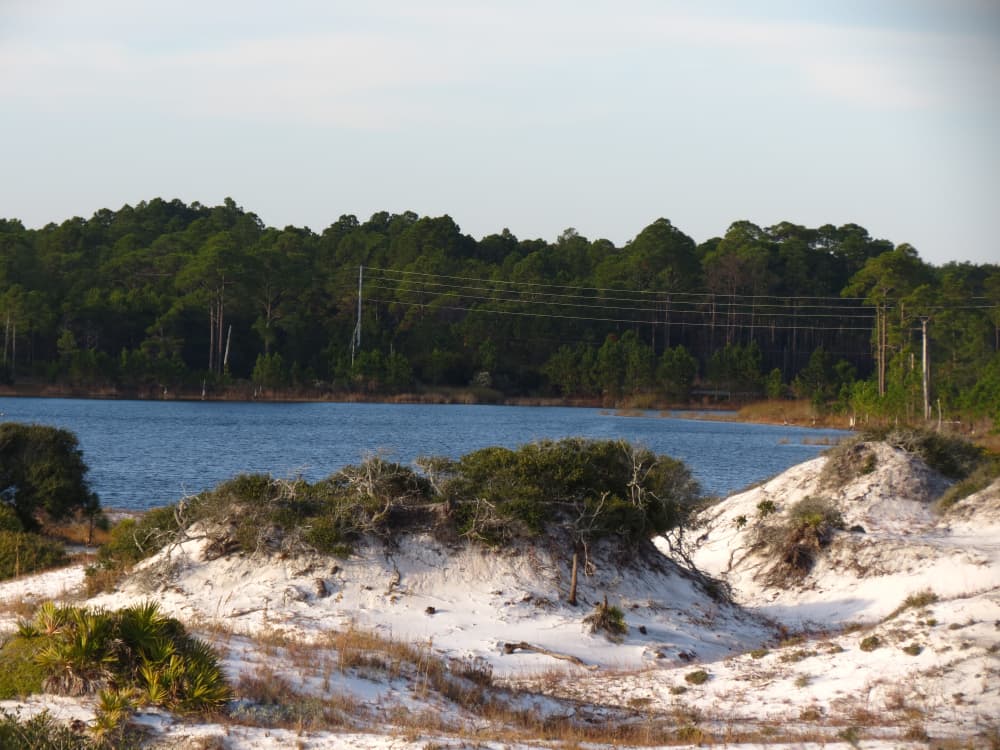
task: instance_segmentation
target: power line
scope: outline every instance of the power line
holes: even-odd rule
[[[731,295],[727,293],[670,291],[666,290],[630,290],[611,288],[576,286],[524,281],[510,281],[498,279],[489,279],[414,271],[379,268],[381,267],[364,266],[371,271],[408,276],[417,276],[485,283],[542,287],[558,289],[643,295],[707,297],[717,296],[737,296],[748,299],[811,300],[844,301],[865,301],[864,297],[800,296],[760,295]]]
[[[369,297],[367,301],[439,310],[459,311],[503,315],[598,322],[623,323],[643,325],[662,325],[696,327],[713,327],[722,329],[732,324],[726,321],[710,322],[680,321],[653,321],[630,318],[618,318],[568,315],[510,310],[498,310],[479,307],[467,307],[402,301]],[[853,331],[870,332],[870,327],[831,326],[827,327],[800,325],[781,325],[761,322],[753,325],[754,328],[765,330],[775,329],[786,330],[836,331],[840,332]],[[750,327],[750,324],[743,324],[743,327]]]

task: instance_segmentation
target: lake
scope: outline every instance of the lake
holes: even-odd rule
[[[332,403],[246,403],[0,398],[1,420],[35,423],[67,428],[77,435],[88,467],[90,483],[106,508],[144,509],[170,503],[244,472],[267,473],[280,477],[302,476],[312,482],[375,453],[403,464],[428,455],[455,457],[494,444],[513,448],[529,441],[576,436],[591,438],[622,438],[685,461],[708,494],[725,495],[811,458],[846,434],[842,431],[665,417],[653,412],[627,417],[596,408]]]

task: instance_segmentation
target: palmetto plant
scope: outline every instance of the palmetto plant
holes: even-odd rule
[[[125,734],[127,723],[132,714],[134,708],[131,689],[103,690],[99,693],[94,722],[91,726],[91,730],[95,745],[99,748],[113,748],[120,747]]]
[[[41,604],[35,612],[34,617],[29,621],[21,621],[18,628],[20,636],[28,638],[35,637],[40,635],[51,636],[63,628],[69,623],[71,615],[71,608],[59,606],[49,600]]]
[[[84,609],[72,609],[67,624],[49,636],[43,636],[44,642],[35,659],[49,674],[44,683],[46,689],[52,692],[69,695],[81,695],[93,692],[109,684],[114,674],[115,658],[113,652],[115,634],[112,627],[112,617],[105,611],[90,612]]]
[[[79,695],[103,691],[102,704],[107,703],[107,720],[100,726],[109,731],[132,699],[184,712],[219,711],[230,698],[230,691],[216,656],[209,645],[189,635],[179,621],[163,614],[154,602],[144,602],[113,612],[72,607],[42,606],[30,622],[21,623],[19,636],[35,643],[34,660],[47,674],[43,684],[45,690],[62,694]]]

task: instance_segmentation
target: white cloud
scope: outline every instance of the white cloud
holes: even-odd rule
[[[680,49],[717,69],[735,65],[749,72],[759,62],[798,76],[805,92],[868,108],[925,108],[979,93],[970,83],[1000,72],[996,47],[973,40],[920,32],[874,30],[800,22],[780,22],[708,15],[671,5],[641,4],[631,13],[620,4],[572,3],[487,5],[390,3],[347,12],[332,6],[292,3],[290,21],[266,5],[207,5],[198,28],[183,27],[186,11],[194,12],[194,4],[172,6],[173,34],[191,35],[183,50],[169,40],[154,45],[142,6],[105,0],[104,12],[73,10],[71,5],[41,2],[35,11],[20,4],[21,22],[34,11],[36,27],[25,38],[9,39],[0,46],[0,93],[51,107],[74,107],[94,98],[115,97],[156,110],[192,116],[298,118],[360,128],[434,118],[434,108],[415,93],[455,85],[524,80],[530,84],[534,71],[553,64],[586,78],[613,56],[642,48],[651,53]],[[248,24],[254,31],[240,40],[225,37],[226,18],[238,28]],[[78,21],[78,38],[67,42],[63,35]],[[155,22],[169,19],[161,7]],[[116,25],[100,23],[104,17],[116,19]],[[70,17],[53,14],[53,5]],[[311,26],[308,10],[319,19]]]

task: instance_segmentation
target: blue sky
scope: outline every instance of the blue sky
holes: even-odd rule
[[[508,228],[518,237],[554,240],[565,228],[623,244],[661,215],[700,242],[744,218],[764,226],[786,220],[810,226],[856,222],[878,237],[913,244],[927,262],[1000,262],[995,222],[1000,212],[1000,4],[993,0],[870,0],[866,2],[691,2],[611,0],[309,2],[77,0],[1,0],[0,5],[0,214],[35,226],[155,197],[216,204],[228,195],[272,226],[305,225],[319,232],[344,213],[365,219],[379,210],[449,216],[476,238]]]

